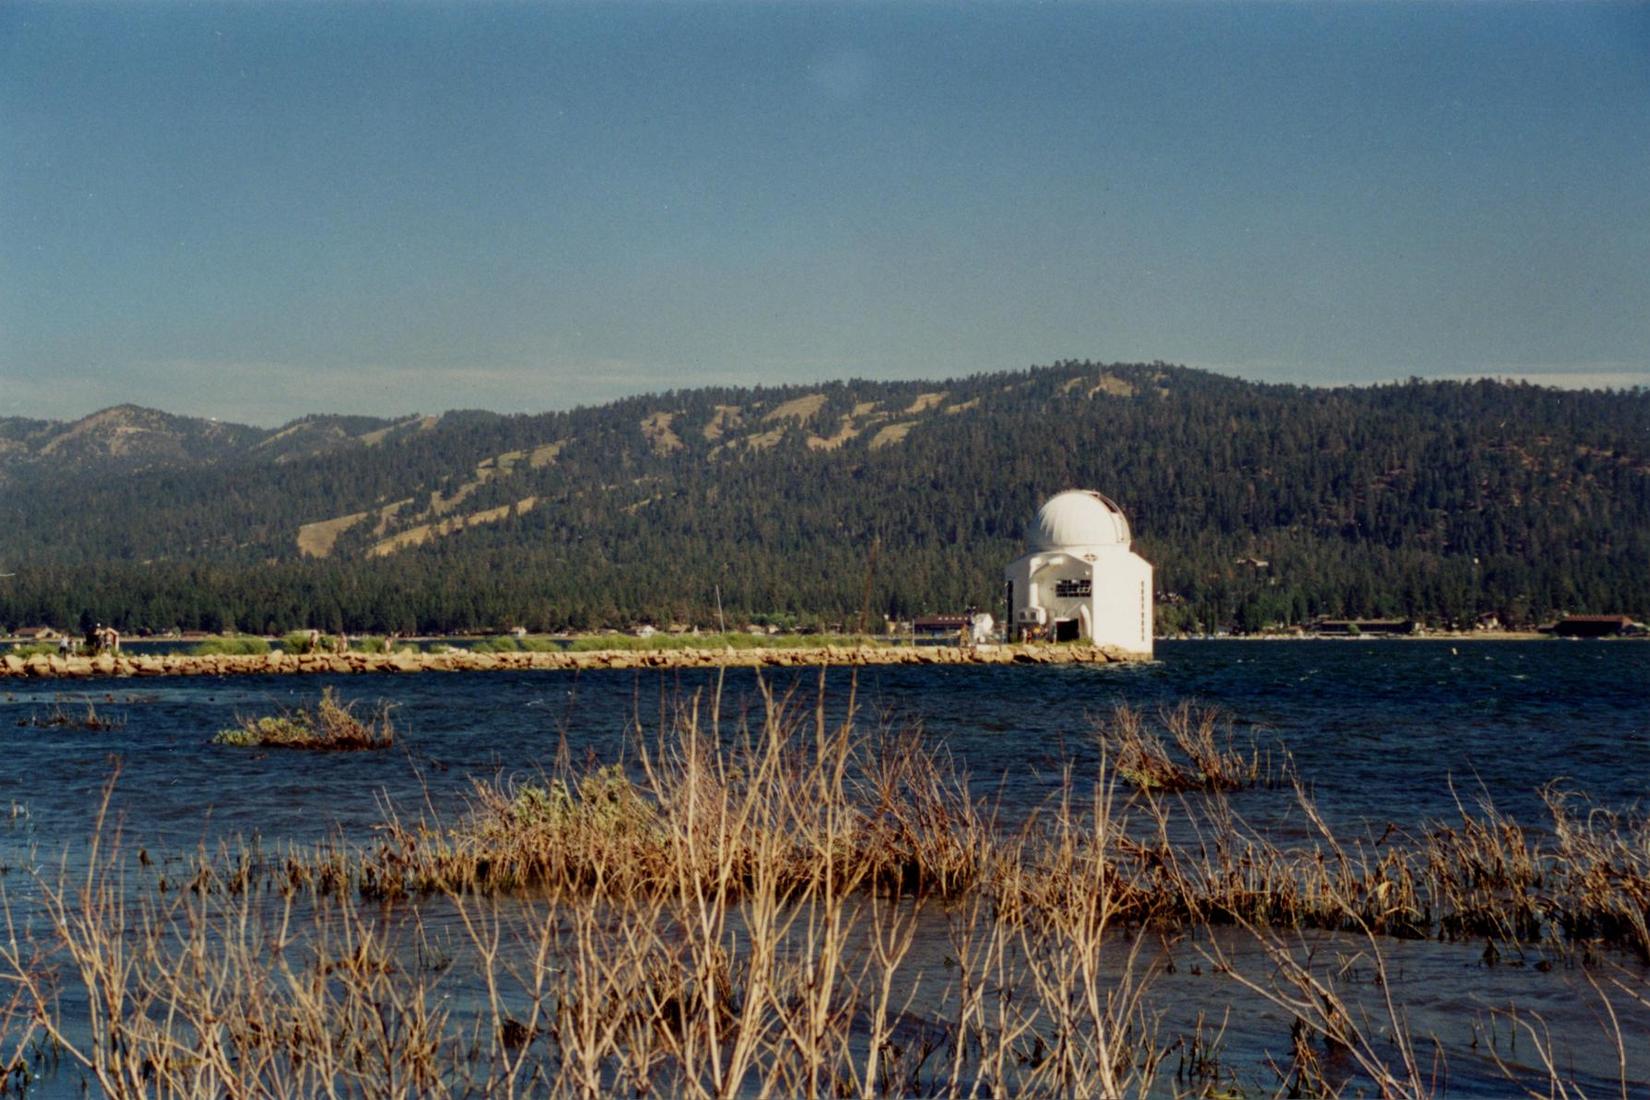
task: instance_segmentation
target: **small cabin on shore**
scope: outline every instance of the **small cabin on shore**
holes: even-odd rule
[[[1345,636],[1366,635],[1405,636],[1419,633],[1420,627],[1418,621],[1405,619],[1359,619],[1355,620],[1320,620],[1311,627],[1313,633],[1324,635]]]
[[[1616,636],[1633,632],[1637,624],[1627,615],[1574,615],[1562,618],[1543,631],[1559,637],[1592,638]]]
[[[959,636],[970,624],[969,616],[962,614],[934,614],[916,617],[912,623],[912,632],[915,637],[926,637]]]

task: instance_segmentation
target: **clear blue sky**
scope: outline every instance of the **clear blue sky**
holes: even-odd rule
[[[1650,6],[1598,4],[938,4],[20,3],[0,3],[0,415],[72,417],[121,401],[268,424],[310,411],[542,410],[697,384],[945,376],[1081,357],[1180,361],[1255,378],[1328,383],[1493,373],[1580,384],[1650,384]]]

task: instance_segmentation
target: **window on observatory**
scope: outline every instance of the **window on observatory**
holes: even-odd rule
[[[1056,583],[1055,592],[1056,598],[1085,598],[1092,595],[1092,583],[1090,579],[1063,579]]]

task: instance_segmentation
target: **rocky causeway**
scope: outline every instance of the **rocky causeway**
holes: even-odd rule
[[[993,646],[836,646],[733,649],[729,648],[478,653],[457,649],[442,653],[354,653],[297,655],[278,652],[254,655],[128,654],[89,657],[46,655],[0,657],[0,678],[84,679],[118,677],[448,672],[507,670],[668,669],[686,668],[911,665],[1105,664],[1149,660],[1148,656],[1105,646],[1062,644],[1020,644]]]

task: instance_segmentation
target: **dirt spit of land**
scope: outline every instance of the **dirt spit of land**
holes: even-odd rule
[[[78,679],[101,677],[265,675],[270,674],[520,670],[653,669],[843,665],[939,665],[1102,664],[1146,660],[1150,657],[1106,646],[1027,644],[981,647],[830,645],[807,648],[728,648],[480,653],[454,649],[443,653],[343,654],[292,655],[279,652],[255,655],[196,655],[184,654],[71,657],[48,655],[0,657],[0,677]]]

